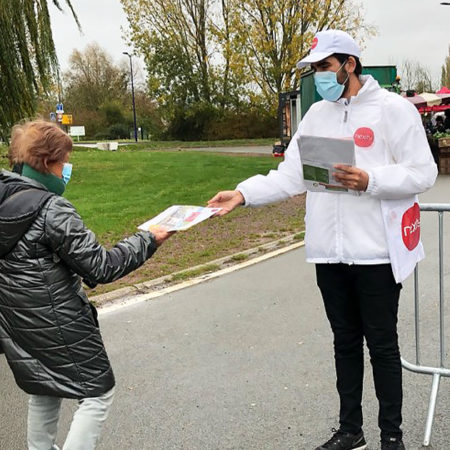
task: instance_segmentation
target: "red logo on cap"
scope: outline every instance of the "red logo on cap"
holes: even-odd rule
[[[401,228],[402,233],[402,237],[404,244],[410,251],[414,249],[418,244],[420,239],[420,209],[418,203],[413,203],[415,204],[411,207],[403,214]]]
[[[356,130],[353,137],[354,139],[355,144],[360,147],[369,147],[373,144],[374,140],[374,133],[371,129],[366,127],[363,127]]]
[[[312,42],[311,50],[315,49],[316,45],[317,47],[318,42],[318,38],[316,37],[315,37]]]

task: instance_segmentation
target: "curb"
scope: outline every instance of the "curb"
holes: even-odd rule
[[[236,267],[234,270],[259,262],[262,258],[267,259],[278,255],[280,249],[287,251],[300,247],[304,245],[303,237],[298,240],[298,235],[305,232],[299,232],[259,246],[230,255],[213,260],[206,263],[188,268],[162,277],[125,287],[106,293],[90,297],[89,300],[95,304],[100,310],[107,304],[113,303],[119,299],[132,296],[143,295],[168,288],[172,288],[178,285],[182,285],[193,279],[204,279],[206,275],[213,273],[221,272],[232,267]],[[200,271],[204,270],[204,274],[188,276],[190,272]],[[211,270],[211,266],[219,266],[218,270]]]

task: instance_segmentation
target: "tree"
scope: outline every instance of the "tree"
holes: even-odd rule
[[[115,101],[122,102],[127,94],[127,86],[129,74],[128,66],[124,64],[120,65],[115,65],[110,55],[96,43],[92,43],[87,45],[84,51],[74,50],[69,59],[69,69],[64,75],[64,92],[65,102],[72,108],[73,112],[79,109],[99,110],[103,104]]]
[[[249,82],[257,85],[268,106],[275,104],[274,99],[281,92],[299,88],[300,76],[301,72],[296,69],[296,62],[304,57],[309,52],[314,35],[319,31],[331,28],[345,30],[362,42],[366,36],[374,33],[374,28],[364,23],[362,8],[351,0],[236,0],[237,4],[234,27],[242,31],[235,35],[234,48],[243,56],[245,63],[241,66],[249,75]]]
[[[0,0],[0,27],[2,35],[0,42],[0,98],[2,99],[0,109],[0,132],[3,138],[7,138],[10,129],[13,124],[22,119],[34,115],[37,105],[37,99],[41,94],[49,91],[58,77],[59,68],[51,30],[51,26],[47,0]],[[79,27],[78,21],[70,0],[64,0],[74,17]],[[60,0],[52,0],[54,5],[61,11]]]
[[[210,46],[211,36],[208,26],[211,10],[212,0],[155,0],[151,1],[129,0],[121,0],[129,21],[131,30],[130,37],[137,50],[145,57],[148,75],[148,84],[150,93],[158,97],[161,104],[170,107],[174,104],[181,105],[190,105],[202,102],[210,102],[214,87],[214,74],[211,62],[211,50]]]
[[[418,93],[427,92],[433,92],[436,85],[429,69],[418,62],[410,60],[404,60],[400,68],[402,88],[405,90],[412,90]]]
[[[449,48],[449,53],[445,60],[443,67],[442,65],[441,82],[441,86],[446,86],[444,87],[450,88],[450,45]]]
[[[108,53],[96,43],[90,43],[82,51],[75,49],[72,53],[69,60],[69,69],[64,73],[63,80],[65,109],[73,115],[75,124],[84,125],[87,136],[98,138],[128,138],[133,121],[131,95],[129,88],[130,75],[128,58],[116,64]],[[135,86],[135,95],[138,126],[143,127],[146,134],[157,135],[161,133],[161,120],[155,104],[143,90],[138,82]],[[134,68],[134,75],[139,72],[139,68]]]
[[[108,130],[112,125],[114,130],[128,128],[123,112],[128,109],[128,98],[127,88],[129,73],[127,64],[116,65],[110,55],[96,43],[91,43],[82,51],[74,49],[69,59],[69,69],[63,74],[64,98],[65,109],[72,114],[77,124],[85,125],[86,135],[99,138],[110,137]],[[112,135],[117,134],[113,131]]]
[[[372,33],[374,29],[364,24],[361,7],[350,0],[121,0],[131,28],[130,39],[138,51],[145,56],[149,77],[149,88],[161,103],[177,102],[183,105],[192,105],[199,102],[211,102],[221,109],[244,103],[258,103],[265,108],[275,106],[278,92],[299,87],[299,74],[294,64],[308,52],[315,32],[329,28],[342,28],[361,39],[368,33]]]

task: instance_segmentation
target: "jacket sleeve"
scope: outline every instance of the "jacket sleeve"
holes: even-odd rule
[[[242,193],[245,200],[245,206],[258,206],[283,200],[306,191],[306,188],[304,183],[301,163],[297,139],[301,132],[301,123],[299,128],[292,139],[285,153],[285,160],[281,162],[276,170],[272,170],[266,175],[256,175],[242,182],[235,188]]]
[[[97,242],[94,233],[85,226],[81,218],[71,203],[64,198],[55,196],[49,203],[45,220],[45,236],[48,244],[61,259],[91,287],[98,283],[108,283],[124,276],[142,265],[157,249],[153,234],[147,232],[139,232],[115,245],[111,250],[107,250]]]
[[[406,100],[396,95],[392,94],[387,96],[383,108],[383,125],[385,130],[384,137],[390,153],[392,160],[389,164],[372,168],[369,172],[369,184],[366,192],[372,196],[382,199],[399,199],[423,192],[433,186],[437,175],[437,168],[432,156],[420,115],[414,106]]]

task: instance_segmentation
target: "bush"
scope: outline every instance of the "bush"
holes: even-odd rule
[[[220,117],[212,121],[205,134],[204,139],[209,140],[237,139],[260,138],[274,137],[278,135],[278,122],[276,118],[264,113],[254,110],[248,111],[227,111]]]
[[[254,109],[234,111],[221,111],[210,104],[198,104],[187,110],[177,110],[167,129],[167,134],[169,139],[173,139],[189,141],[196,140],[214,140],[237,139],[259,138],[274,137],[278,135],[278,123],[277,118],[264,111]]]
[[[104,140],[109,138],[108,135],[107,131],[101,131],[94,134],[96,135],[93,136],[95,140]]]
[[[201,140],[203,139],[211,123],[218,115],[217,109],[212,105],[208,103],[199,103],[186,108],[180,108],[176,110],[173,119],[171,120],[167,130],[168,137],[174,139],[186,141]]]
[[[128,125],[123,123],[117,123],[112,125],[108,128],[107,137],[109,139],[129,139],[130,135],[130,131]]]
[[[125,120],[123,113],[123,105],[120,105],[114,102],[108,102],[103,104],[100,109],[103,113],[105,122],[108,126],[112,126],[123,123]]]

